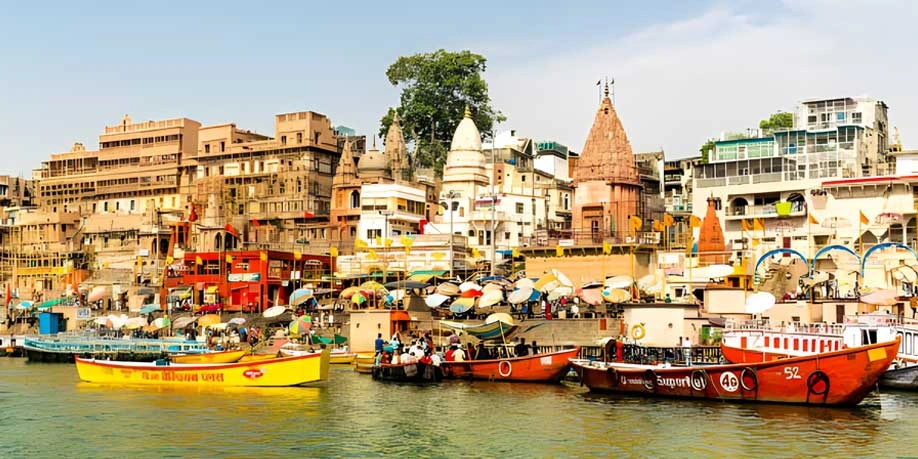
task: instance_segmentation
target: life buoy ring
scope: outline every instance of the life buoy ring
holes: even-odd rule
[[[758,383],[757,374],[755,370],[751,367],[747,367],[742,370],[739,380],[741,388],[745,391],[750,392],[757,391],[758,387]],[[747,384],[747,378],[751,379],[751,384]]]
[[[632,327],[631,332],[632,339],[639,340],[646,336],[646,330],[644,326],[640,324],[637,324]]]
[[[509,377],[512,372],[512,364],[508,361],[504,360],[499,362],[498,371],[501,377]],[[506,372],[505,369],[505,363],[506,365]]]
[[[643,380],[643,384],[646,389],[652,392],[654,392],[657,386],[657,379],[656,375],[654,371],[649,369],[644,372]]]
[[[824,396],[828,394],[830,387],[830,380],[827,374],[820,370],[816,370],[810,374],[807,379],[807,386],[809,394],[820,396]],[[821,388],[819,387],[820,383],[823,384]]]

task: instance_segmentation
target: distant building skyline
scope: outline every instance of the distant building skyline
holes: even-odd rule
[[[530,138],[555,139],[575,151],[582,151],[591,117],[582,108],[599,100],[598,78],[615,78],[615,104],[635,151],[665,151],[669,160],[697,155],[700,144],[724,131],[742,131],[779,110],[790,111],[800,100],[868,94],[889,103],[889,128],[898,127],[907,148],[915,144],[918,98],[908,79],[918,63],[906,58],[914,51],[908,32],[918,15],[914,3],[894,0],[881,6],[868,3],[788,2],[690,3],[660,1],[649,4],[565,5],[537,2],[470,3],[459,9],[415,2],[396,9],[368,3],[342,16],[335,5],[302,5],[283,1],[255,11],[242,3],[181,5],[166,4],[93,6],[62,4],[50,9],[28,4],[10,4],[0,22],[9,39],[0,44],[5,69],[0,74],[0,150],[5,154],[0,173],[28,178],[41,161],[80,142],[95,151],[98,126],[112,124],[127,112],[140,121],[188,117],[207,125],[230,123],[257,132],[271,133],[270,119],[275,113],[313,111],[327,115],[333,124],[352,127],[357,135],[372,136],[388,107],[398,105],[399,90],[387,82],[385,69],[400,56],[440,49],[468,49],[488,58],[486,78],[494,105],[509,118],[499,129],[513,129]],[[823,36],[814,46],[812,32],[822,26],[843,30],[854,40]],[[507,28],[508,20],[523,27]]]

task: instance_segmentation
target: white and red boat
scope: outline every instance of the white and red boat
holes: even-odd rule
[[[583,383],[592,391],[620,392],[644,396],[698,398],[702,399],[820,405],[857,405],[867,395],[896,357],[900,338],[892,341],[814,355],[775,360],[735,364],[685,367],[642,365],[620,363],[575,361],[571,364]]]
[[[918,326],[903,323],[898,317],[887,314],[864,314],[846,318],[844,324],[809,324],[793,323],[775,327],[766,320],[755,320],[738,323],[727,321],[721,348],[724,358],[730,363],[751,363],[817,354],[893,340],[898,336],[901,340],[897,358],[879,381],[881,387],[918,390]]]

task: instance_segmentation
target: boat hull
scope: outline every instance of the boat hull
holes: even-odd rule
[[[471,379],[518,382],[545,382],[556,383],[561,381],[568,372],[570,365],[570,359],[576,358],[581,348],[575,348],[550,353],[505,359],[460,361],[462,362],[450,361],[441,363],[445,377],[453,379]]]
[[[331,352],[330,357],[330,364],[346,364],[348,365],[354,363],[356,357],[356,353],[351,353]]]
[[[76,358],[76,366],[80,379],[88,382],[106,384],[197,387],[273,387],[292,386],[325,380],[328,376],[329,356],[328,350],[320,353],[296,357],[286,357],[256,361],[222,364],[177,364],[161,365],[146,363],[103,361]]]
[[[423,383],[438,382],[442,380],[444,375],[441,367],[418,362],[411,364],[383,364],[373,367],[372,372],[372,376],[374,380],[404,382]]]
[[[879,382],[880,387],[904,390],[918,390],[918,364],[912,364],[904,367],[891,369],[884,373]]]
[[[245,350],[231,350],[233,351],[210,352],[206,353],[188,354],[176,355],[170,356],[170,360],[175,363],[196,364],[206,364],[233,363],[238,361],[248,352]]]
[[[821,405],[854,405],[860,402],[872,389],[897,355],[899,338],[894,341],[816,355],[750,363],[688,367],[661,367],[615,363],[593,363],[573,362],[574,369],[580,375],[582,383],[592,391],[618,392],[655,397],[676,397],[721,400]]]
[[[355,358],[355,371],[361,374],[371,374],[373,367],[375,363],[375,353],[358,353]]]

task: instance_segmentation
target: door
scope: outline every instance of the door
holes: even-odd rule
[[[841,304],[836,304],[836,323],[840,323],[838,324],[844,323],[845,315],[845,305]]]

